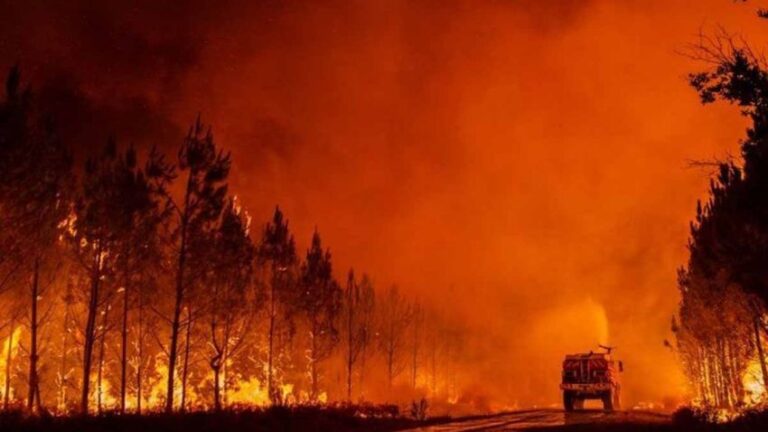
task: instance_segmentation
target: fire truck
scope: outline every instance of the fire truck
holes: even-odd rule
[[[598,399],[602,401],[605,410],[610,411],[620,408],[620,399],[621,387],[619,374],[624,371],[622,362],[612,359],[611,354],[613,347],[601,346],[604,352],[594,352],[566,355],[562,368],[562,382],[560,386],[563,393],[563,403],[565,411],[569,412],[575,409],[583,409],[585,399]]]

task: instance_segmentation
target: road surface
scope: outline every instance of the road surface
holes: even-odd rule
[[[408,432],[480,432],[524,430],[530,428],[548,427],[575,424],[615,423],[663,423],[669,421],[669,416],[657,413],[640,411],[630,411],[606,412],[599,410],[586,410],[567,413],[561,410],[549,409],[541,409],[539,410],[529,410],[484,416],[461,418],[448,423],[412,429]]]

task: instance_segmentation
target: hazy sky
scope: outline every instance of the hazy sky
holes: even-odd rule
[[[754,17],[760,2],[600,0],[263,2],[126,2],[122,5],[81,2],[0,2],[0,67],[18,63],[43,97],[58,101],[65,130],[81,151],[99,146],[110,132],[122,141],[173,149],[198,111],[213,128],[219,144],[234,154],[232,186],[260,225],[278,203],[285,211],[303,249],[316,225],[332,250],[339,277],[350,266],[370,273],[381,288],[393,283],[465,320],[478,336],[472,346],[481,360],[470,375],[503,403],[544,404],[557,402],[562,354],[590,349],[600,342],[615,344],[626,365],[624,398],[631,403],[680,395],[684,384],[674,355],[662,345],[677,303],[676,269],[685,262],[688,225],[697,199],[705,194],[709,173],[688,163],[736,154],[745,123],[733,106],[701,106],[684,76],[705,66],[679,54],[701,31],[713,33],[719,24],[762,47],[767,23]]]

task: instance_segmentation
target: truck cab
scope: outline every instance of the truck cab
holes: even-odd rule
[[[566,355],[562,367],[562,381],[560,385],[563,395],[563,404],[565,411],[569,412],[575,409],[582,409],[586,399],[598,399],[602,401],[605,410],[610,411],[620,408],[620,373],[624,371],[622,362],[611,359],[610,348],[608,352],[598,353],[591,352],[587,353]]]

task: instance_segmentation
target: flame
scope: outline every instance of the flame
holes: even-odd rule
[[[229,390],[226,396],[227,403],[235,405],[244,405],[265,406],[270,404],[270,399],[266,385],[254,377],[249,380],[238,382],[235,388]],[[282,400],[288,400],[289,396],[293,393],[294,388],[294,384],[283,384],[278,386]]]
[[[749,363],[742,377],[742,382],[745,390],[744,403],[748,406],[754,406],[765,400],[766,390],[764,383],[764,379],[760,364],[759,359],[753,358]]]
[[[21,337],[22,326],[18,325],[13,331],[9,337],[3,338],[0,347],[0,393],[4,392],[4,386],[7,378],[6,375],[7,362],[10,358],[11,362],[18,354],[20,335]],[[10,399],[13,399],[15,393],[13,386],[9,386],[9,391]]]

